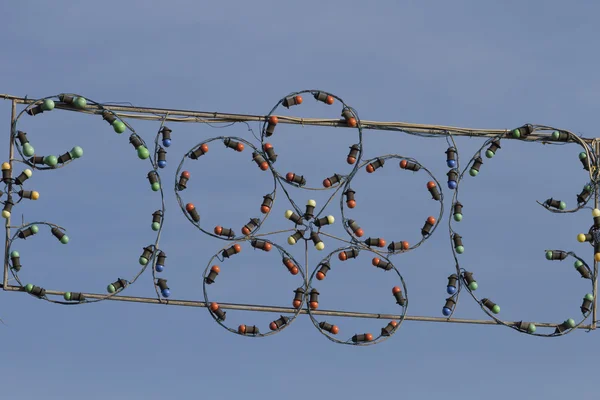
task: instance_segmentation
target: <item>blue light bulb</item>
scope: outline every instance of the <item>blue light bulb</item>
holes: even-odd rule
[[[165,168],[167,164],[167,162],[163,160],[159,161],[158,160],[158,164],[159,168]]]
[[[447,286],[447,293],[451,295],[456,293],[457,289],[456,287],[452,286]]]
[[[450,168],[455,168],[456,166],[456,160],[447,160],[447,166]]]
[[[170,293],[171,294],[169,289],[165,289],[161,291],[162,296],[166,298],[170,297]]]
[[[163,272],[164,268],[164,266],[159,264],[156,264],[155,268],[156,272]]]
[[[457,185],[457,182],[452,180],[450,181],[448,181],[448,188],[453,190],[456,189]]]
[[[168,147],[170,147],[171,143],[171,139],[163,139],[162,142],[163,146]]]
[[[443,307],[442,312],[443,315],[446,316],[450,316],[452,312],[452,310],[446,307]]]

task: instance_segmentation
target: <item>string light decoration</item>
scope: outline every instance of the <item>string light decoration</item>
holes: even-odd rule
[[[600,260],[600,211],[598,203],[598,140],[582,138],[568,131],[546,126],[527,124],[514,129],[479,130],[444,126],[361,120],[355,110],[336,95],[320,90],[302,90],[281,98],[267,115],[246,115],[149,108],[99,103],[77,94],[64,93],[35,100],[7,95],[0,96],[12,102],[10,149],[9,160],[1,165],[3,190],[0,194],[6,226],[6,249],[2,287],[5,291],[22,292],[53,303],[71,305],[110,300],[207,308],[214,320],[230,332],[248,337],[270,336],[288,327],[298,315],[307,314],[317,329],[330,340],[336,343],[362,346],[375,344],[392,337],[405,320],[501,325],[529,335],[551,337],[562,336],[578,329],[595,329],[598,264]],[[546,249],[545,258],[550,261],[573,260],[575,272],[591,284],[590,293],[581,294],[581,318],[568,317],[561,322],[541,322],[500,319],[501,309],[496,299],[478,296],[480,292],[486,293],[486,284],[477,282],[476,271],[462,268],[459,261],[468,248],[468,237],[463,240],[462,227],[468,224],[468,204],[464,205],[457,198],[463,179],[475,179],[489,168],[494,168],[494,158],[500,156],[504,140],[559,144],[575,143],[583,147],[578,157],[589,178],[576,198],[575,206],[568,207],[569,201],[552,197],[538,204],[553,213],[572,213],[582,210],[594,199],[592,228],[576,237],[579,242],[588,242],[594,249],[593,268],[572,251]],[[31,282],[22,282],[18,272],[28,268],[27,255],[19,253],[18,242],[35,238],[47,230],[59,244],[69,244],[66,228],[44,221],[10,225],[13,208],[23,200],[39,200],[40,194],[25,187],[40,171],[60,169],[84,156],[83,148],[76,146],[60,155],[38,153],[29,134],[17,127],[21,118],[36,117],[55,110],[66,110],[101,117],[118,135],[128,132],[128,140],[139,159],[151,163],[144,174],[160,205],[148,211],[149,238],[140,238],[139,272],[128,280],[121,277],[107,283],[105,293],[88,293],[52,290]],[[204,140],[185,153],[176,169],[174,191],[183,215],[204,234],[228,243],[209,260],[203,275],[204,302],[171,299],[171,289],[165,276],[167,252],[159,246],[165,215],[165,202],[160,172],[168,166],[167,150],[173,142],[173,130],[166,125],[181,122],[229,124],[259,122],[262,133],[255,144],[242,138],[220,136]],[[273,190],[257,197],[256,213],[234,227],[224,226],[208,227],[201,225],[203,210],[190,199],[183,200],[185,190],[195,181],[194,164],[208,161],[215,146],[224,146],[232,157],[247,157],[255,166],[258,174],[267,174],[273,181]],[[399,174],[411,173],[424,175],[423,192],[427,189],[430,202],[439,202],[439,210],[431,215],[424,215],[420,233],[411,238],[382,238],[375,232],[365,232],[351,214],[360,204],[360,190],[352,182],[357,173],[375,174],[383,167],[399,169]],[[407,285],[390,258],[418,248],[431,236],[444,218],[444,190],[453,191],[448,227],[455,269],[447,278],[446,291],[449,296],[442,307],[442,317],[408,316]],[[306,180],[301,170],[280,172],[276,169],[278,137],[285,124],[354,128],[358,136],[348,141],[347,166],[322,177],[321,186]],[[249,249],[269,254],[269,267],[298,277],[298,285],[290,289],[290,307],[261,306],[248,304],[216,303],[208,298],[209,287],[225,284],[233,272],[227,260],[240,257]],[[327,310],[321,308],[319,283],[337,273],[337,264],[359,256],[367,268],[394,275],[398,280],[391,279],[389,298],[400,310],[398,314],[365,313]],[[449,146],[444,153],[448,169],[446,185],[442,185],[426,167],[413,158],[394,154],[381,155],[362,162],[364,129],[395,131],[417,136],[445,138]],[[337,110],[337,119],[313,119],[276,115],[278,108],[301,107],[310,97],[330,110]],[[279,189],[292,205],[282,217],[290,221],[290,229],[278,232],[262,232],[261,228],[272,209]],[[227,310],[239,310],[278,313],[267,326],[250,325],[251,321],[236,327],[226,326]],[[385,320],[379,332],[351,332],[328,321],[328,317],[359,317]],[[456,306],[464,288],[488,316],[488,320],[454,318]],[[123,292],[149,268],[152,272],[156,298],[123,296]],[[458,147],[454,138],[459,136],[480,137],[487,139],[461,171]],[[151,150],[126,120],[133,119],[159,121],[160,125]],[[307,190],[332,191],[330,198],[319,208],[316,201],[310,200],[300,207],[287,190],[290,186]],[[304,241],[304,263],[300,263],[281,245],[270,240],[265,236],[289,231],[287,246],[295,246]],[[346,244],[334,250],[313,267],[308,266],[309,247],[322,252],[333,239]],[[323,213],[335,196],[339,196],[341,219]],[[328,233],[326,228],[337,223],[343,226],[350,238],[342,239]],[[8,285],[9,272],[19,285]],[[19,114],[15,109],[20,103],[26,106]],[[27,168],[14,172],[15,167],[21,164]],[[22,158],[15,158],[14,148]],[[583,325],[591,315],[592,322]]]

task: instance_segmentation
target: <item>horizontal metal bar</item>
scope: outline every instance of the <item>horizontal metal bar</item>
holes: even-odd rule
[[[121,105],[103,105],[103,108],[114,112],[120,117],[124,118],[167,121],[172,122],[211,123],[251,122],[262,122],[266,120],[266,115],[254,115],[212,112],[172,109],[127,106]],[[376,130],[407,131],[417,133],[445,136],[450,132],[453,136],[484,137],[495,137],[500,134],[507,132],[511,129],[481,129],[463,128],[450,126],[421,124],[402,122],[385,122],[360,119],[363,129]],[[325,119],[278,116],[279,124],[288,124],[337,127],[348,128],[344,120],[338,119]],[[94,113],[98,108],[89,104],[83,109],[76,109],[65,104],[57,103],[55,108],[76,112]],[[38,100],[4,94],[0,94],[0,98],[14,101],[20,104],[30,104]],[[518,140],[533,141],[542,139],[546,142],[560,142],[547,136],[534,133],[527,137]],[[590,145],[594,139],[580,138]],[[514,139],[507,135],[504,139]]]
[[[136,303],[157,304],[191,307],[198,307],[205,308],[209,306],[206,302],[186,300],[171,300],[143,297],[121,296],[115,295],[105,300],[132,302]],[[315,315],[356,318],[398,320],[403,316],[394,314],[370,313],[354,312],[334,310],[314,310],[310,312]],[[242,304],[224,303],[218,302],[221,309],[234,310],[293,314],[297,310],[291,307],[284,307]],[[437,317],[421,316],[412,316],[406,315],[403,320],[410,321],[432,322],[489,325],[501,325],[493,320],[466,319],[454,318],[450,319]],[[558,323],[532,322],[538,327],[548,327],[552,328],[557,327]],[[19,286],[7,285],[4,290],[9,291],[27,293]],[[105,297],[105,294],[82,293],[86,298],[93,299],[100,299]],[[66,292],[51,290],[46,290],[47,295],[63,296]],[[584,325],[577,327],[580,329],[591,329],[591,325]],[[299,311],[300,314],[308,314],[308,310],[305,308]],[[506,324],[514,324],[520,321],[508,322]]]

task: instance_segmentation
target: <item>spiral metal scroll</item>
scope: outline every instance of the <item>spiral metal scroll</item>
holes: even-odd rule
[[[585,185],[582,192],[577,197],[577,206],[567,210],[565,202],[551,198],[544,202],[536,201],[539,205],[554,213],[574,213],[584,208],[591,199],[598,182],[598,171],[591,168],[591,163],[595,163],[595,155],[592,149],[588,148],[578,137],[567,131],[562,131],[551,127],[532,125],[528,124],[488,140],[477,150],[464,169],[459,173],[458,159],[454,160],[453,154],[457,151],[453,146],[446,152],[448,165],[451,169],[448,174],[448,185],[455,189],[452,201],[453,207],[453,218],[449,219],[449,227],[452,251],[457,272],[449,277],[447,291],[451,296],[447,299],[442,312],[451,320],[461,289],[464,287],[485,313],[498,324],[509,327],[518,332],[541,337],[552,337],[561,336],[569,333],[581,326],[593,311],[593,296],[590,292],[584,296],[581,307],[582,319],[578,322],[571,318],[567,319],[562,323],[557,324],[553,332],[545,333],[539,333],[536,326],[532,322],[524,321],[510,323],[497,317],[500,312],[500,307],[492,300],[487,298],[479,299],[475,292],[479,287],[473,272],[460,268],[459,255],[465,251],[460,234],[455,230],[453,222],[457,223],[463,220],[463,204],[458,201],[459,187],[466,172],[473,177],[477,177],[483,164],[482,153],[487,146],[485,157],[489,159],[493,158],[501,147],[501,139],[509,135],[516,139],[523,139],[530,134],[552,132],[548,135],[555,139],[561,138],[565,141],[576,141],[584,148],[580,156],[584,169],[589,172],[590,182]],[[594,272],[583,260],[574,253],[561,250],[546,250],[546,259],[551,260],[564,260],[569,257],[576,259],[574,266],[581,276],[590,281],[592,292],[596,278]],[[596,232],[598,228],[592,227],[586,239],[596,246]],[[600,227],[600,220],[595,222],[595,226]],[[600,253],[600,245],[598,245],[596,253]]]
[[[11,133],[21,160],[12,160],[8,167],[3,169],[3,181],[7,187],[7,193],[18,193],[21,197],[36,200],[39,196],[38,192],[22,190],[22,184],[34,174],[30,169],[25,169],[17,178],[12,178],[12,161],[18,161],[36,170],[52,170],[64,167],[83,155],[83,149],[78,146],[58,157],[52,155],[42,156],[37,154],[26,132],[18,130],[18,124],[23,115],[35,116],[53,110],[56,104],[76,110],[88,110],[87,106],[91,106],[94,111],[86,111],[100,116],[111,125],[116,133],[121,134],[126,131],[130,132],[129,140],[141,160],[150,159],[151,169],[147,176],[153,191],[160,193],[161,208],[153,212],[152,230],[157,233],[153,243],[145,246],[139,259],[141,267],[138,273],[128,280],[120,278],[107,286],[108,294],[94,299],[88,299],[80,292],[65,292],[63,302],[48,298],[43,288],[31,284],[23,285],[18,275],[21,268],[19,252],[12,248],[17,238],[24,239],[37,233],[41,224],[50,227],[52,234],[64,244],[68,243],[68,238],[65,234],[65,229],[51,223],[42,221],[22,225],[10,240],[8,246],[10,257],[9,266],[14,277],[24,291],[31,293],[44,300],[60,304],[83,304],[101,301],[116,295],[138,279],[149,265],[154,266],[159,259],[165,260],[165,254],[158,248],[165,210],[164,195],[159,173],[160,163],[154,161],[150,156],[147,145],[129,124],[121,119],[113,112],[104,108],[102,104],[77,94],[63,93],[58,95],[42,98],[32,103],[19,113],[11,126]],[[4,202],[3,216],[7,218],[14,204],[10,196]],[[155,154],[159,153],[159,148],[155,146]],[[170,295],[168,291],[163,291],[166,296]],[[15,191],[15,186],[20,189]]]

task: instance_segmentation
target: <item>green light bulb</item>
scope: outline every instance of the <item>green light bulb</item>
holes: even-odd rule
[[[113,284],[109,284],[107,288],[108,293],[115,293],[116,291],[116,289]]]
[[[32,224],[31,229],[34,234],[37,234],[39,231],[39,227],[37,225],[33,225]]]
[[[588,293],[588,294],[585,295],[584,299],[589,301],[593,301],[594,299],[593,295]]]
[[[53,100],[49,99],[46,99],[42,104],[42,110],[46,111],[50,111],[54,109],[55,108],[55,104]]]
[[[121,121],[117,120],[115,120],[112,125],[115,132],[119,134],[123,133],[126,129],[126,125]]]
[[[551,251],[547,251],[545,255],[547,260],[552,260],[553,252]]]
[[[456,213],[458,214],[454,214],[454,219],[457,223],[458,222],[462,221],[463,217],[464,216],[460,213]]]
[[[491,150],[487,150],[486,153],[485,152],[487,158],[493,158],[495,154]]]
[[[52,155],[48,156],[45,156],[43,160],[45,165],[52,167],[57,165],[58,161],[57,157]]]
[[[28,284],[25,286],[25,290],[29,293],[33,290],[34,286],[33,284]]]
[[[560,135],[561,134],[557,131],[553,131],[551,135],[554,140],[558,140]]]
[[[498,305],[494,305],[496,306],[493,306],[491,310],[493,312],[491,313],[498,314],[500,311],[500,307]]]
[[[154,183],[153,183],[151,187],[154,192],[155,190],[155,192],[160,190],[160,183],[156,182]]]
[[[562,201],[559,204],[559,209],[562,210],[566,209],[566,203]]]
[[[512,134],[513,138],[517,138],[517,139],[521,137],[521,135],[519,129],[514,129],[512,132]]]
[[[464,247],[462,246],[458,246],[455,248],[456,252],[456,253],[460,254],[464,253]]]
[[[153,222],[152,225],[152,230],[154,231],[158,231],[160,228],[160,223],[156,222]]]
[[[83,156],[83,149],[79,146],[74,146],[70,152],[71,157],[74,159],[75,159],[79,158]]]
[[[83,97],[76,97],[73,102],[73,105],[77,108],[82,109],[86,107],[87,103],[86,99]]]
[[[70,292],[66,292],[63,296],[66,301],[70,301],[72,297],[72,293]]]
[[[140,257],[139,260],[139,264],[142,265],[146,265],[148,263],[148,259],[147,259],[144,257]]]
[[[532,334],[533,333],[536,331],[536,327],[533,323],[529,323],[528,330],[528,332]]]
[[[574,320],[573,319],[569,319],[565,321],[565,324],[570,328],[574,328],[575,326],[576,325]]]
[[[473,291],[477,290],[478,286],[477,282],[471,282],[468,286],[471,291]]]
[[[28,157],[32,157],[35,152],[34,147],[28,143],[25,143],[23,146],[23,154]]]
[[[470,169],[469,174],[474,177],[477,176],[479,171],[478,171],[474,169]]]
[[[69,237],[66,235],[65,235],[60,239],[60,243],[65,244],[67,244],[69,241]]]
[[[586,159],[587,158],[587,154],[585,152],[581,152],[580,154],[579,152],[579,159],[582,160]]]
[[[148,149],[144,146],[141,146],[137,148],[137,154],[140,159],[146,159],[149,157],[149,153]]]
[[[11,259],[12,258],[20,257],[20,255],[18,251],[12,251],[10,255]]]

